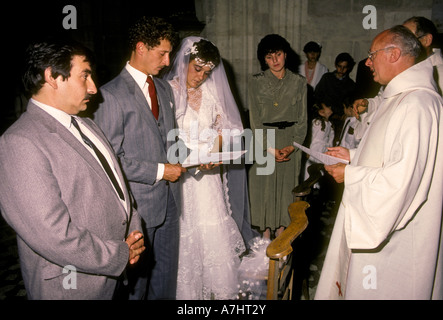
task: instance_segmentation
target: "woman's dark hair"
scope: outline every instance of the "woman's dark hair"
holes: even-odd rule
[[[287,54],[291,51],[290,45],[285,38],[279,35],[275,34],[270,34],[266,36],[259,42],[257,50],[257,57],[260,63],[261,67],[263,71],[267,70],[269,68],[265,61],[266,54],[267,55],[278,51],[282,51]]]
[[[174,48],[178,42],[178,35],[171,24],[165,20],[161,18],[155,17],[141,17],[129,30],[129,46],[131,50],[135,50],[137,42],[142,42],[151,48],[155,47],[159,45],[161,40],[168,40]]]
[[[314,116],[313,117],[313,121],[320,122],[321,124],[321,131],[325,131],[326,126],[326,122],[324,118],[319,113],[323,108],[323,104],[321,103],[315,103],[317,104],[313,104],[312,108]],[[331,122],[331,126],[334,127],[332,124]]]
[[[312,52],[316,52],[321,53],[322,49],[322,48],[317,42],[311,41],[307,43],[306,43],[303,49],[304,54],[305,53]]]
[[[201,39],[201,40],[193,44],[196,48],[197,53],[191,53],[190,58],[191,61],[197,57],[205,62],[211,62],[216,66],[214,67],[218,66],[221,60],[219,51],[217,47],[212,43],[211,42],[204,39]]]
[[[355,62],[351,55],[349,53],[345,52],[338,54],[335,60],[335,65],[337,65],[339,63],[344,61],[348,63],[348,74],[352,72],[354,65],[355,67]]]
[[[86,61],[90,63],[92,68],[94,61],[94,57],[91,51],[80,43],[72,41],[52,40],[48,41],[38,42],[29,45],[25,53],[25,62],[24,71],[22,79],[25,91],[30,95],[36,94],[41,89],[45,82],[45,78],[44,73],[47,68],[51,68],[51,75],[55,78],[62,76],[63,80],[69,78],[72,66],[72,58],[75,56],[84,56]]]

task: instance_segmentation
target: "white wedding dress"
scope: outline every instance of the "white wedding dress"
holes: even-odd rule
[[[245,251],[245,245],[236,223],[231,216],[226,177],[222,179],[219,167],[209,171],[201,172],[202,177],[198,180],[189,173],[181,177],[182,207],[180,225],[179,263],[177,285],[177,300],[236,299],[238,294],[238,268],[240,264],[239,256]],[[198,89],[188,89],[189,102],[184,115],[178,119],[181,136],[188,148],[193,149],[198,148],[201,153],[212,149],[213,141],[223,127],[223,115],[216,100],[209,92],[204,83]],[[175,89],[178,84],[172,80],[171,85]],[[213,129],[212,134],[208,134],[208,129]]]

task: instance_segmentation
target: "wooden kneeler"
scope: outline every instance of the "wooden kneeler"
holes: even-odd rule
[[[267,300],[283,300],[292,299],[292,292],[294,277],[294,272],[292,262],[293,250],[292,243],[306,228],[308,224],[308,220],[305,211],[310,205],[304,201],[296,201],[291,204],[288,209],[291,220],[291,224],[275,239],[271,242],[267,248],[266,253],[269,258],[269,267],[267,283]]]

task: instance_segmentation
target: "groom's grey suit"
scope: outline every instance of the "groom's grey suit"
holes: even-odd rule
[[[143,219],[146,225],[148,239],[147,254],[153,250],[155,263],[152,273],[148,295],[148,299],[175,299],[176,279],[178,260],[178,241],[179,235],[178,222],[180,203],[180,192],[178,183],[171,183],[164,180],[156,181],[158,163],[168,163],[167,151],[176,141],[167,141],[168,132],[176,128],[174,96],[172,90],[167,82],[159,78],[154,79],[157,93],[159,108],[159,118],[156,120],[142,91],[128,71],[124,68],[119,75],[99,89],[103,99],[94,115],[94,119],[104,132],[113,147],[116,154],[119,159],[135,199],[137,211]],[[142,298],[143,292],[136,288],[133,298]]]

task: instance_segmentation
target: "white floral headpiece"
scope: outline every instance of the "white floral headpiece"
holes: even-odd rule
[[[215,64],[211,61],[205,61],[198,57],[198,50],[196,44],[195,44],[187,50],[185,54],[186,55],[187,55],[191,54],[196,55],[195,60],[198,65],[202,66],[206,66],[210,68],[212,71],[215,67]]]

